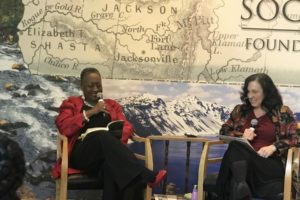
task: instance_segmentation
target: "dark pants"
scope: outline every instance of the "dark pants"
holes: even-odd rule
[[[219,199],[225,200],[229,199],[232,177],[232,173],[231,169],[232,163],[239,161],[246,161],[247,166],[246,168],[246,176],[245,179],[249,186],[252,192],[256,196],[264,198],[266,197],[275,196],[278,194],[283,192],[283,185],[284,175],[285,171],[284,166],[279,156],[274,154],[268,158],[264,158],[260,156],[254,151],[245,145],[235,141],[232,141],[228,146],[228,148],[223,157],[221,165],[217,182],[218,194]],[[273,187],[269,189],[261,189],[263,188],[267,188],[266,186],[274,183],[278,182],[277,187]],[[242,167],[241,171],[245,169]]]
[[[73,168],[81,170],[91,175],[95,175],[103,180],[103,200],[139,200],[143,199],[143,191],[145,188],[147,180],[143,179],[142,173],[154,173],[143,166],[129,149],[113,136],[107,132],[94,132],[86,136],[84,140],[78,140],[75,144],[70,157],[70,163]]]

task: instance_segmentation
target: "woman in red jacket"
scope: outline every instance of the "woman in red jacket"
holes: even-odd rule
[[[98,70],[94,68],[86,68],[81,73],[81,88],[83,96],[70,97],[61,104],[60,108],[60,112],[56,120],[56,124],[61,134],[68,136],[69,156],[71,167],[89,174],[99,176],[103,181],[104,187],[103,200],[129,200],[142,199],[137,194],[141,193],[137,189],[136,184],[144,183],[152,187],[162,181],[166,174],[166,170],[161,170],[157,173],[149,170],[139,163],[135,156],[125,145],[133,132],[133,127],[126,119],[122,112],[122,108],[116,101],[109,99],[100,99],[98,95],[102,93],[102,85],[101,76]],[[88,128],[102,127],[106,127],[109,122],[123,119],[124,123],[122,134],[119,139],[109,132],[93,132],[88,134],[84,139],[80,139],[80,135],[85,132]],[[59,175],[59,164],[58,162],[53,171],[53,175],[56,179]]]

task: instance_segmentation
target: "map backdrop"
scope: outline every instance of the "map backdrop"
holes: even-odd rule
[[[298,60],[300,53],[300,1],[294,0],[180,0],[71,0],[22,0],[25,7],[23,17],[18,26],[19,32],[19,45],[23,54],[24,60],[33,74],[78,75],[84,67],[95,67],[100,70],[104,78],[124,79],[186,81],[191,82],[242,82],[248,75],[259,72],[267,73],[274,79],[277,84],[290,85],[300,85],[300,64]]]
[[[124,108],[124,113],[141,136],[152,134],[164,134],[180,135],[191,133],[201,136],[215,136],[235,104],[239,103],[240,82],[250,74],[258,72],[268,73],[279,86],[299,86],[299,74],[297,58],[299,54],[299,0],[239,0],[161,1],[157,0],[149,1],[112,1],[71,0],[67,1],[43,0],[0,0],[0,134],[4,134],[18,142],[24,150],[26,162],[25,184],[37,199],[55,199],[55,183],[50,176],[50,172],[56,159],[56,147],[57,131],[54,121],[58,113],[61,102],[69,96],[80,94],[79,79],[71,76],[78,76],[82,68],[91,66],[99,69],[103,75],[104,97],[116,99]],[[169,192],[180,194],[192,191],[193,185],[197,183],[199,156],[202,149],[201,144],[191,146],[191,160],[188,187],[184,186],[185,166],[183,159],[186,152],[186,143],[170,143],[168,173],[167,183],[174,186]],[[298,120],[300,119],[300,87],[278,87],[283,97],[284,104],[290,106]],[[162,145],[153,143],[155,169],[160,169],[163,165]],[[69,194],[70,199],[101,199],[99,195],[81,192]],[[225,152],[223,147],[212,152],[211,157],[218,157]],[[47,74],[61,74],[69,77],[51,76]],[[209,171],[219,170],[213,166],[209,166]],[[156,188],[154,193],[162,193],[161,188]],[[236,84],[214,84],[223,82]],[[17,38],[16,23],[19,29]]]

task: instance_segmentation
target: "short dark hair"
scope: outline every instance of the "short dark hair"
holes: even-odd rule
[[[281,96],[277,88],[272,80],[267,74],[263,73],[259,73],[251,75],[250,76],[246,78],[243,86],[240,98],[242,102],[248,106],[250,109],[251,105],[248,98],[247,97],[248,91],[248,87],[249,83],[253,81],[257,81],[261,86],[263,91],[264,97],[263,101],[262,102],[262,106],[266,108],[270,111],[275,108],[280,106],[283,105],[282,97]]]
[[[91,73],[96,73],[100,75],[98,76],[101,76],[100,72],[95,68],[89,67],[91,68],[86,68],[81,71],[80,78],[81,82],[82,82],[85,76]]]
[[[24,176],[26,171],[25,166],[25,161],[23,151],[17,142],[7,137],[8,136],[1,135],[0,138],[0,194],[1,200],[20,200],[16,192],[18,188],[22,185]]]

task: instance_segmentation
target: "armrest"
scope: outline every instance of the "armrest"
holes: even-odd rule
[[[132,139],[134,141],[141,142],[145,142],[146,140],[146,138],[141,137],[135,134],[133,134]]]
[[[151,142],[149,138],[147,137],[148,138],[141,137],[134,133],[133,137],[132,135],[132,140],[135,141],[139,142],[143,142],[145,146],[145,155],[137,154],[134,155],[137,157],[137,158],[145,161],[145,165],[148,169],[153,170],[153,155],[152,151]]]
[[[208,158],[209,151],[211,146],[216,145],[224,144],[224,142],[220,140],[211,140],[213,141],[208,141],[204,142],[204,144],[201,155],[198,172],[198,200],[204,199],[204,195],[203,186],[206,175],[207,166],[209,163],[213,163],[220,162],[222,159],[222,157],[212,158]]]

